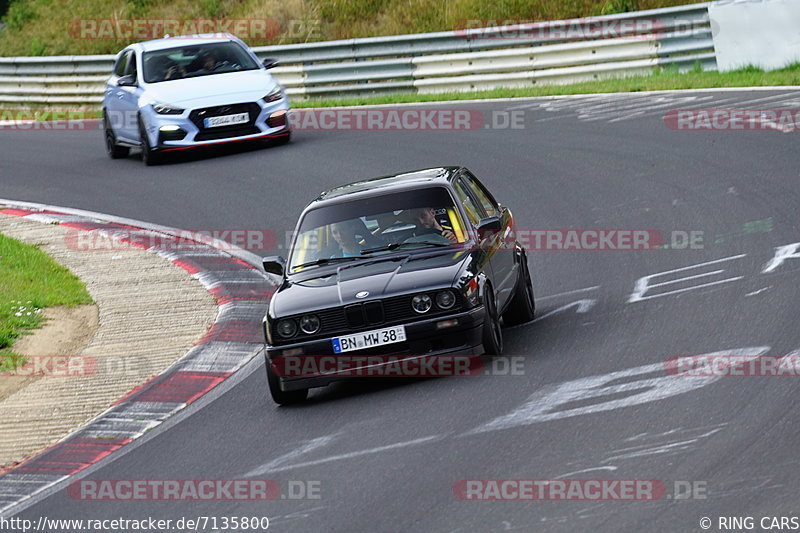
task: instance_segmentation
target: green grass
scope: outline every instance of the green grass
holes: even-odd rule
[[[611,79],[565,85],[542,85],[525,88],[511,89],[497,89],[486,91],[458,92],[435,94],[397,94],[344,98],[317,99],[291,102],[294,108],[370,105],[455,100],[527,97],[577,94],[650,91],[658,90],[732,87],[800,85],[800,63],[795,63],[784,68],[768,72],[749,66],[738,70],[721,73],[714,71],[703,72],[697,69],[682,74],[673,69],[665,69],[650,75]]]
[[[268,40],[258,40],[240,35],[249,45],[278,44],[453,30],[463,28],[467,20],[528,21],[556,20],[697,3],[701,0],[498,0],[491,2],[478,0],[166,0],[10,0],[7,12],[0,15],[7,26],[0,34],[0,56],[57,55],[115,53],[140,38],[118,39],[91,39],[76,37],[75,24],[79,20],[176,19],[190,20],[205,19],[269,19],[277,24],[278,34]]]
[[[35,246],[28,245],[0,234],[0,365],[4,366],[17,359],[12,350],[14,341],[27,331],[42,326],[42,309],[52,306],[73,306],[92,303],[92,299],[80,279]]]

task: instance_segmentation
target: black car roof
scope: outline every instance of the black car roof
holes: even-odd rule
[[[360,197],[397,192],[432,186],[447,184],[453,175],[464,167],[458,166],[448,166],[423,169],[383,176],[357,181],[330,189],[321,193],[307,208],[315,208],[323,204],[334,203],[341,201],[349,201]]]

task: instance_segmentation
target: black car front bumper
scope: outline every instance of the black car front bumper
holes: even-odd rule
[[[405,328],[406,338],[404,342],[338,354],[334,354],[331,337],[276,347],[268,346],[265,352],[266,364],[272,366],[272,370],[278,377],[281,390],[287,391],[324,386],[336,381],[355,379],[353,369],[342,372],[333,372],[322,375],[299,376],[288,376],[281,371],[280,360],[287,351],[302,349],[302,354],[288,356],[295,358],[317,358],[321,356],[343,356],[380,355],[388,361],[409,360],[445,355],[467,355],[476,356],[482,354],[482,330],[485,313],[484,307],[480,306],[465,312],[403,324]],[[447,320],[458,320],[457,325],[441,329],[436,325]],[[358,370],[368,370],[388,363],[361,366]],[[369,373],[358,371],[359,376]]]

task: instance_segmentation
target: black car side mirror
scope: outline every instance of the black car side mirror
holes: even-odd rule
[[[138,86],[135,78],[131,75],[127,75],[120,77],[117,81],[117,85],[121,87],[134,87]]]
[[[286,268],[286,262],[284,258],[279,256],[274,256],[270,257],[263,258],[263,268],[266,273],[274,274],[278,276],[284,276]]]
[[[266,58],[262,61],[262,65],[263,65],[265,69],[270,69],[275,67],[279,65],[279,61],[277,59],[271,58]]]
[[[476,230],[481,241],[491,237],[502,229],[502,223],[499,217],[495,216],[481,219]]]

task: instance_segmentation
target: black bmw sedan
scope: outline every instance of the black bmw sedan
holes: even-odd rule
[[[370,375],[388,375],[387,370],[446,356],[500,355],[503,348],[501,321],[507,326],[533,320],[535,305],[526,252],[516,239],[513,218],[509,208],[498,203],[482,183],[465,167],[440,167],[358,181],[323,192],[303,210],[297,224],[288,258],[265,257],[264,270],[282,278],[264,320],[266,367],[271,396],[279,405],[305,401],[309,388],[323,386],[335,381]]]

